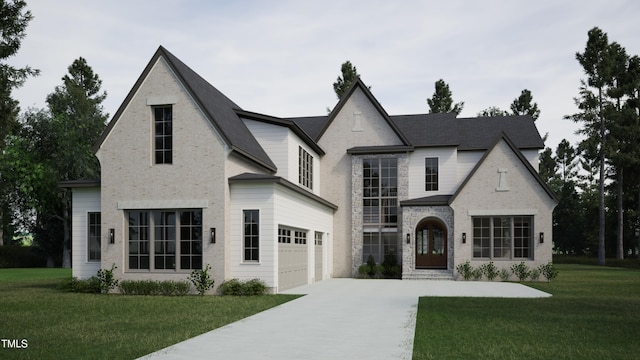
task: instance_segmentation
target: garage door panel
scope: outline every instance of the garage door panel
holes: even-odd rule
[[[279,290],[283,290],[307,284],[308,264],[308,255],[307,246],[304,244],[281,244],[279,246],[279,257],[278,261],[279,275],[278,286]]]

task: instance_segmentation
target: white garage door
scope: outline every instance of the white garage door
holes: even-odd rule
[[[278,280],[278,290],[280,291],[307,284],[308,264],[307,237],[307,231],[295,230],[281,227],[279,230],[278,247],[279,245],[278,270],[279,275]]]

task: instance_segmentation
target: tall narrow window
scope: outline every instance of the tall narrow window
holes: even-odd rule
[[[168,106],[154,107],[155,145],[155,164],[172,164],[172,106]]]
[[[306,150],[299,146],[299,183],[303,186],[313,190],[313,158]]]
[[[180,269],[202,269],[202,237],[203,233],[202,228],[202,211],[185,210],[180,212]]]
[[[425,191],[438,191],[438,158],[425,158]]]
[[[156,211],[154,214],[154,253],[155,269],[176,269],[176,216],[175,211]]]
[[[150,269],[150,255],[149,251],[150,247],[149,240],[149,213],[145,211],[130,211],[128,219],[129,223],[128,229],[129,251],[129,269]]]
[[[88,261],[101,261],[101,212],[89,212],[88,215]]]
[[[244,242],[244,251],[243,258],[245,262],[255,262],[259,261],[259,210],[243,210],[244,222],[244,234],[243,238]]]

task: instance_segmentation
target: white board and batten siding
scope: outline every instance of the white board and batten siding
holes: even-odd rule
[[[237,278],[243,280],[258,278],[264,281],[268,286],[276,291],[285,290],[280,288],[279,273],[281,269],[279,265],[280,260],[302,263],[294,267],[305,270],[303,274],[298,273],[291,286],[295,286],[321,280],[316,278],[315,269],[315,256],[314,235],[316,231],[323,233],[324,254],[331,254],[330,234],[333,227],[333,211],[328,207],[282,186],[273,183],[255,184],[248,184],[234,184],[231,188],[231,219],[230,224],[231,244],[230,278]],[[256,262],[243,262],[243,210],[260,210],[260,221],[259,225],[260,237],[260,260]],[[293,255],[291,259],[279,259],[278,229],[279,225],[294,230],[307,232],[307,244]],[[323,278],[329,277],[331,272],[331,259],[324,259]]]
[[[258,278],[264,281],[269,288],[276,288],[277,269],[275,256],[277,252],[277,237],[274,241],[273,233],[277,234],[277,226],[274,228],[274,184],[270,183],[263,184],[233,184],[230,191],[231,202],[230,211],[230,274],[229,278],[236,278],[242,280],[247,280]],[[243,210],[259,210],[259,261],[255,262],[244,261],[244,223]]]
[[[89,261],[88,246],[88,226],[89,212],[101,212],[101,201],[100,188],[74,188],[72,192],[72,201],[73,205],[71,217],[73,258],[72,259],[72,276],[81,279],[85,279],[95,275],[101,267],[101,261]],[[105,247],[106,231],[103,227],[101,247]]]
[[[279,290],[323,280],[329,277],[332,271],[332,259],[327,259],[327,254],[332,253],[331,232],[333,228],[333,210],[315,201],[284,187],[277,187],[275,204],[276,210],[276,227],[280,226],[306,232],[306,245],[295,245],[304,249],[291,249],[287,246],[282,246],[282,250],[279,254],[289,254],[293,256],[292,261],[299,262],[304,260],[299,257],[306,256],[306,267],[288,263],[286,259],[279,259],[279,276],[285,276],[289,278],[279,280]],[[316,247],[314,241],[316,232],[322,233],[322,249]],[[316,251],[321,251],[321,255],[317,256]],[[318,267],[322,270],[317,271]]]
[[[455,148],[451,147],[445,147],[441,148],[420,148],[411,153],[409,159],[409,199],[419,198],[428,196],[453,194],[457,186],[457,152]],[[438,170],[439,184],[437,191],[425,191],[425,158],[438,158]]]

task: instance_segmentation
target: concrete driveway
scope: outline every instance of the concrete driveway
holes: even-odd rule
[[[325,359],[411,359],[418,299],[422,296],[535,298],[552,296],[546,293],[520,284],[500,282],[380,280],[330,279],[324,281],[286,291],[287,294],[306,294],[303,297],[148,355],[142,359]]]

